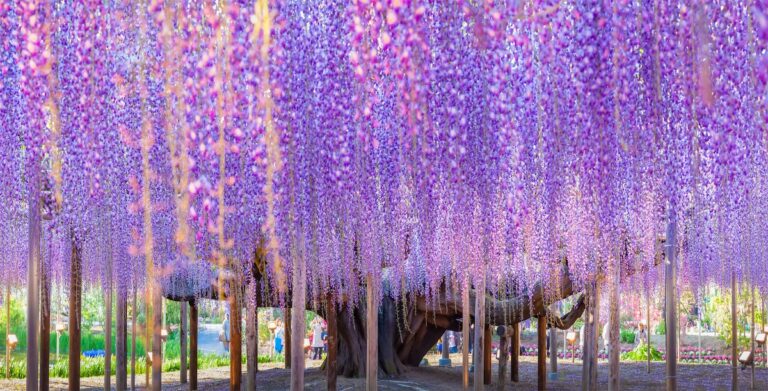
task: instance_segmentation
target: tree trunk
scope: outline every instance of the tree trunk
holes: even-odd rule
[[[484,339],[483,354],[484,358],[483,363],[483,384],[487,385],[492,383],[492,343],[491,324],[486,324],[484,328]]]
[[[736,274],[734,270],[731,273],[731,328],[731,345],[732,355],[731,359],[732,373],[732,390],[738,390],[738,356],[737,317],[737,293]]]
[[[153,285],[151,292],[153,303],[152,318],[153,316],[152,355],[152,391],[162,391],[162,364],[163,360],[162,353],[162,338],[161,336],[163,324],[163,313],[162,309],[163,303],[162,288],[160,284],[153,280],[157,277],[148,275],[149,283]]]
[[[462,333],[462,368],[463,388],[465,391],[469,389],[469,356],[470,334],[470,326],[471,322],[469,296],[470,287],[468,277],[465,277],[464,285],[462,289],[462,298],[461,302],[462,306],[462,325],[461,329]]]
[[[104,377],[104,389],[107,390],[111,389],[111,360],[112,352],[111,348],[112,324],[112,259],[111,246],[109,246],[107,257],[108,257],[106,268],[107,269],[106,273],[105,302],[105,326],[104,330],[105,334],[105,354]],[[111,237],[107,239],[111,241]]]
[[[336,391],[337,387],[337,376],[338,370],[337,361],[338,339],[337,315],[336,304],[332,295],[330,295],[326,304],[327,308],[326,316],[328,329],[327,332],[328,353],[326,359],[327,391]]]
[[[521,339],[521,327],[519,322],[513,324],[513,331],[511,345],[511,350],[512,352],[510,369],[511,381],[516,383],[519,382],[519,359]]]
[[[670,214],[666,237],[666,253],[667,261],[665,264],[665,297],[666,319],[666,360],[667,378],[666,385],[667,391],[673,391],[677,390],[677,368],[678,330],[676,280],[676,246],[677,242],[676,235],[676,219],[673,211]]]
[[[608,385],[609,391],[618,391],[620,386],[619,379],[620,341],[619,306],[620,293],[619,288],[620,280],[619,282],[620,273],[618,265],[614,265],[609,270],[612,277],[609,283],[610,294],[609,311],[609,338],[610,342],[609,357],[609,383]]]
[[[506,371],[509,352],[509,342],[510,336],[509,327],[503,327],[505,326],[499,328],[500,339],[499,346],[499,364],[497,390],[500,391],[504,391],[506,387]]]
[[[484,365],[485,357],[483,353],[485,345],[485,335],[484,331],[486,322],[486,316],[485,312],[486,308],[485,297],[485,270],[481,269],[479,272],[480,283],[477,289],[478,294],[475,295],[475,321],[473,355],[475,363],[474,382],[474,387],[475,391],[481,391],[484,387]]]

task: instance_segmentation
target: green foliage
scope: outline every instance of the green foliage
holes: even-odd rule
[[[10,317],[11,321],[10,326],[10,333],[16,335],[19,340],[16,351],[26,351],[26,318],[25,307],[21,299],[12,296],[10,302]],[[6,343],[4,335],[7,323],[7,311],[5,297],[3,297],[2,307],[0,309],[0,332],[3,336],[0,340],[0,346],[4,353]]]
[[[642,343],[636,347],[631,351],[621,354],[621,359],[631,361],[642,361],[647,360],[648,354],[649,344]],[[659,351],[652,347],[650,347],[651,351],[650,352],[652,361],[662,361],[662,355]]]
[[[709,317],[719,339],[730,345],[731,339],[731,296],[730,291],[719,291],[710,296],[708,303],[705,304],[706,315]],[[751,319],[751,315],[748,304],[751,299],[751,291],[748,289],[744,289],[737,292],[737,303],[746,305],[747,309],[740,309],[737,313],[737,330],[739,337],[738,344],[741,346],[749,346],[749,338],[742,336],[748,329]],[[755,316],[756,324],[762,324],[763,317],[765,316],[764,312],[758,306],[755,310]]]
[[[662,319],[656,327],[655,334],[658,335],[665,335],[666,333],[666,327],[664,319]]]
[[[620,332],[620,341],[623,343],[634,344],[635,340],[635,334],[632,330],[626,329],[621,329]]]

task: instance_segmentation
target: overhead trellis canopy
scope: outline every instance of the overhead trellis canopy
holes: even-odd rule
[[[114,260],[118,284],[143,284],[147,258],[157,273],[173,274],[174,264],[191,264],[177,273],[190,281],[165,285],[169,295],[204,285],[218,267],[249,277],[263,274],[278,300],[290,293],[291,267],[298,258],[306,260],[308,293],[332,292],[354,301],[363,291],[362,276],[387,274],[391,293],[437,291],[443,282],[487,277],[489,292],[523,292],[535,282],[558,277],[565,259],[577,290],[618,261],[652,266],[668,215],[678,218],[682,283],[699,284],[750,271],[757,285],[766,288],[765,244],[768,240],[768,4],[765,0],[535,1],[300,0],[215,2],[9,0],[0,4],[0,259],[10,282],[26,274],[27,204],[37,187],[50,214],[43,240],[56,277],[67,267],[73,242],[83,247],[86,282],[100,281],[107,256]]]

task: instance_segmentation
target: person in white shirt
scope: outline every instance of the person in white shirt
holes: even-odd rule
[[[312,338],[311,345],[313,352],[312,360],[322,359],[322,353],[324,346],[324,342],[322,337],[323,333],[323,324],[318,320],[313,321],[313,333]]]

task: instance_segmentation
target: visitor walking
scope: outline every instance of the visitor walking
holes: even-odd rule
[[[322,359],[322,353],[324,345],[324,342],[322,337],[323,333],[323,325],[319,320],[315,319],[313,323],[312,348],[313,352],[312,359],[317,360]]]
[[[646,343],[647,334],[646,331],[645,325],[642,323],[639,324],[639,329],[637,334],[637,338],[636,338],[638,346]]]
[[[230,332],[230,326],[229,313],[225,313],[225,318],[222,324],[222,329],[220,333],[220,339],[223,344],[225,352],[229,352]]]
[[[275,330],[274,341],[274,349],[277,354],[282,354],[283,348],[284,333],[284,329],[282,323],[282,322],[279,318],[276,322],[277,326]]]

